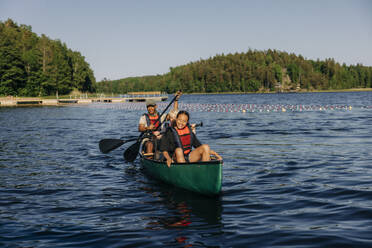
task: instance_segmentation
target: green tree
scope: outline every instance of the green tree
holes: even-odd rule
[[[12,20],[8,20],[5,24],[1,24],[0,29],[0,95],[19,95],[20,89],[24,87],[26,82],[26,76],[24,64],[23,65],[21,50],[19,49],[18,34],[17,30],[15,29],[15,25]]]
[[[37,36],[32,30],[30,26],[24,25],[19,26],[9,18],[6,22],[0,22],[0,95],[21,95],[28,96],[53,95],[57,93],[66,94],[70,92],[75,86],[80,90],[93,92],[95,83],[94,73],[81,55],[78,62],[82,65],[80,70],[72,67],[76,64],[72,62],[76,57],[73,52],[58,40],[52,40],[45,35]],[[73,77],[75,72],[80,74],[77,78]]]

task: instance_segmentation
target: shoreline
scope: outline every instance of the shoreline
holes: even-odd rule
[[[372,91],[372,88],[353,88],[351,89],[344,89],[338,90],[334,89],[330,90],[317,90],[309,91],[305,90],[299,91],[277,92],[272,91],[266,92],[223,92],[195,93],[184,93],[182,94],[189,95],[201,95],[206,94],[204,95],[215,94],[242,94],[240,95],[247,94],[285,94],[304,93],[329,93],[348,92],[368,92]]]
[[[83,98],[72,98],[69,96],[62,96],[59,98],[51,98],[51,96],[37,97],[30,97],[26,96],[22,97],[4,96],[0,96],[0,101],[12,100],[35,101],[67,101],[65,102],[74,101],[78,101],[86,103],[91,101],[96,102],[110,102],[113,100],[116,102],[121,102],[124,98],[118,98],[116,95],[111,97],[89,97]],[[185,95],[196,95],[231,94],[231,95],[236,94],[244,95],[245,94],[283,94],[306,93],[327,93],[350,92],[368,92],[372,91],[372,88],[354,88],[350,89],[344,89],[338,90],[334,89],[330,90],[315,90],[309,91],[305,90],[299,91],[277,92],[272,91],[260,92],[208,92],[182,93]],[[116,99],[121,99],[117,101],[115,101]],[[172,96],[172,93],[168,94]]]
[[[9,96],[7,97],[0,97],[0,107],[26,106],[63,106],[75,104],[80,104],[103,103],[109,103],[132,102],[144,102],[149,99],[157,101],[164,101],[169,97],[165,96],[148,96],[120,97],[108,97],[94,98],[96,97],[88,98],[80,98],[76,99],[72,98],[68,99],[69,98],[60,98],[56,99],[56,98],[52,99],[48,97],[15,97]]]

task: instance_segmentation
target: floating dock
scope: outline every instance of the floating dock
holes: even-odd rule
[[[57,99],[48,99],[28,97],[4,97],[0,98],[0,107],[19,106],[55,106],[60,105],[79,104],[102,103],[109,103],[132,102],[144,102],[147,100],[151,99],[158,102],[168,100],[168,94],[160,94],[160,92],[133,92],[125,95],[121,95],[120,97],[108,97],[84,98]]]

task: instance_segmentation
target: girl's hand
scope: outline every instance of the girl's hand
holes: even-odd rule
[[[171,159],[167,159],[167,165],[170,169],[171,163],[174,161]]]
[[[215,155],[218,160],[222,160],[222,157],[218,154],[216,153]]]
[[[196,133],[196,124],[191,124],[190,126],[192,130],[191,130],[195,135]]]
[[[216,152],[212,150],[211,151],[211,155],[215,156],[217,159],[218,160],[223,160],[223,158]]]

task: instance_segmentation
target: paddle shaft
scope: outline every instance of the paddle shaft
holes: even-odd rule
[[[159,123],[159,124],[157,128],[154,130],[157,131],[159,129],[162,123],[161,124],[161,119],[164,114],[175,100],[177,99],[178,95],[176,95],[171,101],[168,105],[163,111],[159,117],[158,118],[156,122],[155,121],[155,126],[158,121]]]
[[[133,138],[135,139],[124,140],[120,139],[104,139],[100,140],[99,144],[99,148],[102,153],[107,153],[115,149],[128,142],[137,140],[137,138]]]

